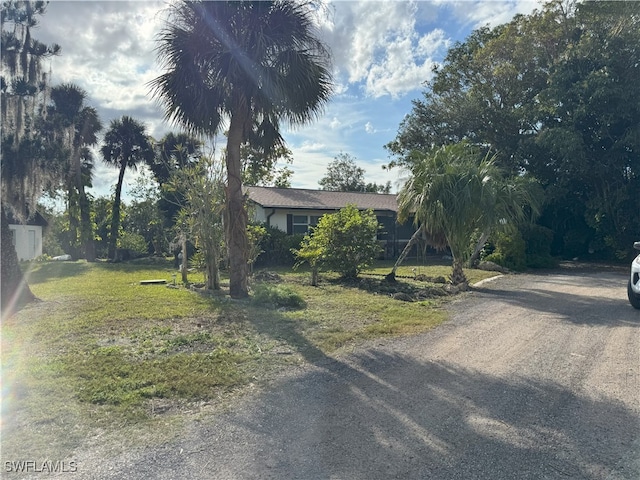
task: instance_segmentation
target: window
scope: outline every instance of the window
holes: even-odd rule
[[[309,231],[309,226],[313,227],[317,225],[321,215],[292,215],[291,228],[290,233],[295,234],[307,234]]]
[[[294,215],[293,218],[293,229],[292,234],[306,234],[308,231],[308,216]]]

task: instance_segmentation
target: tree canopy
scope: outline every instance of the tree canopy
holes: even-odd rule
[[[465,141],[483,150],[495,152],[498,166],[514,175],[526,171],[539,179],[546,191],[546,203],[540,223],[555,231],[555,252],[573,255],[594,251],[604,255],[627,255],[633,239],[640,235],[640,91],[636,86],[640,71],[640,2],[594,2],[572,3],[555,0],[529,15],[518,15],[509,23],[493,28],[484,27],[474,31],[467,39],[450,49],[442,65],[437,68],[421,99],[414,100],[412,111],[401,124],[397,136],[386,148],[395,156],[390,164],[412,168],[414,151]]]
[[[374,183],[366,183],[364,178],[365,170],[356,164],[356,158],[347,153],[341,152],[334,159],[327,167],[327,172],[325,176],[319,180],[319,184],[323,190],[334,191],[364,192],[383,193],[390,193],[391,185],[389,181],[385,185]]]

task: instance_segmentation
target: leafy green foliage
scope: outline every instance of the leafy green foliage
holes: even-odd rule
[[[627,255],[633,239],[640,235],[640,150],[640,90],[636,87],[640,57],[640,2],[566,2],[554,0],[528,15],[518,15],[509,23],[492,28],[482,27],[451,49],[409,114],[401,124],[397,137],[386,146],[395,157],[390,164],[411,168],[416,159],[412,152],[467,141],[479,148],[496,152],[496,164],[508,174],[528,173],[536,177],[545,189],[545,207],[539,222],[554,231],[554,253],[570,257],[594,252],[598,257]]]
[[[322,178],[318,182],[322,190],[335,191],[369,192],[378,193],[390,193],[391,185],[389,181],[384,185],[379,185],[375,183],[365,183],[364,177],[365,171],[363,168],[357,166],[355,157],[347,153],[341,152],[335,158],[328,166],[326,175]]]
[[[255,285],[252,300],[256,304],[271,306],[277,308],[281,307],[298,309],[306,307],[306,303],[301,295],[294,289],[290,286],[265,283]]]
[[[360,212],[355,205],[348,205],[336,213],[322,216],[311,234],[304,237],[300,249],[295,252],[300,262],[308,262],[314,271],[320,268],[331,270],[339,273],[345,278],[355,278],[365,268],[370,267],[382,250],[377,240],[377,234],[380,227],[375,214],[370,210]]]
[[[261,255],[256,259],[255,266],[284,266],[291,267],[295,264],[296,260],[295,256],[292,250],[298,250],[304,236],[300,234],[290,235],[276,227],[264,224],[260,226],[265,229],[265,233],[260,240],[259,245],[260,250],[269,254]]]
[[[253,186],[273,186],[279,188],[291,188],[290,179],[293,172],[287,165],[293,164],[293,155],[290,149],[283,145],[270,150],[259,147],[247,142],[241,146],[243,184]],[[286,165],[281,167],[277,166],[279,161],[283,161]]]
[[[539,204],[536,181],[525,176],[505,177],[495,162],[495,157],[484,156],[476,149],[465,143],[425,151],[414,151],[412,155],[414,159],[412,175],[398,196],[401,220],[413,215],[416,226],[426,229],[431,237],[443,237],[453,256],[452,283],[466,283],[462,266],[472,254],[471,239],[479,232],[487,235],[500,230],[513,230],[517,224],[531,218],[538,212]]]
[[[514,271],[522,271],[526,269],[526,257],[525,253],[526,245],[520,233],[517,231],[509,233],[509,234],[502,232],[496,235],[494,242],[495,247],[493,253],[485,257],[484,260],[491,261]]]
[[[203,157],[198,163],[174,171],[168,183],[174,189],[182,192],[184,199],[176,224],[180,236],[186,235],[202,253],[204,259],[207,288],[217,291],[220,287],[219,270],[224,235],[223,228],[224,184],[220,167],[214,163],[213,158]]]
[[[147,242],[143,236],[139,234],[125,231],[120,236],[118,239],[118,248],[125,249],[135,256],[143,256],[148,254],[148,246]]]

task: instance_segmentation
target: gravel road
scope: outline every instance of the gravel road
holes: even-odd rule
[[[452,320],[425,334],[408,338],[379,341],[338,360],[327,357],[284,375],[270,391],[244,399],[225,414],[192,424],[179,439],[163,446],[132,451],[115,458],[98,462],[78,452],[77,472],[69,478],[184,479],[478,479],[640,479],[640,311],[633,310],[626,300],[626,275],[621,271],[575,270],[547,274],[506,276],[487,282],[450,304]]]

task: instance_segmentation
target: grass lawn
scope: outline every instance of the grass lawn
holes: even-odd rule
[[[2,323],[2,461],[29,458],[62,460],[78,449],[122,432],[132,443],[160,441],[178,430],[184,415],[215,411],[248,390],[266,385],[275,373],[289,365],[318,361],[329,355],[337,355],[366,340],[386,336],[412,334],[432,328],[446,319],[440,306],[447,297],[419,295],[425,288],[438,289],[442,286],[402,277],[391,287],[381,279],[391,267],[383,264],[362,275],[362,280],[344,284],[331,274],[324,274],[318,287],[310,287],[308,272],[282,270],[262,281],[253,281],[254,298],[239,301],[178,286],[141,285],[140,280],[165,279],[171,284],[173,271],[168,261],[150,263],[121,263],[54,262],[29,265],[28,284],[40,300]],[[448,276],[450,265],[414,266],[401,266],[398,276]],[[466,271],[471,283],[495,275],[491,272]],[[416,296],[417,302],[398,301],[390,296],[397,290]],[[202,274],[190,274],[191,282],[202,282]]]

